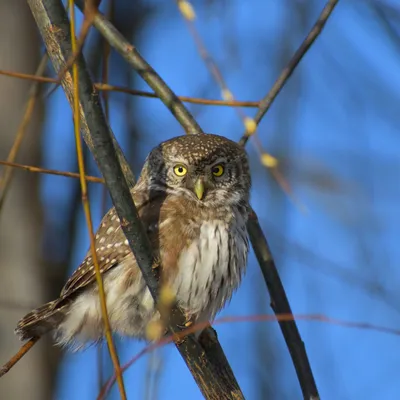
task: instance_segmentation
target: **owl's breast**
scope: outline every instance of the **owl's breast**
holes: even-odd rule
[[[187,246],[183,248],[177,262],[178,271],[173,285],[176,291],[178,300],[183,309],[193,315],[206,314],[208,319],[214,318],[215,315],[231,297],[234,291],[239,285],[247,263],[248,244],[245,221],[234,221],[235,223],[227,223],[221,220],[209,220],[201,223],[197,236]]]

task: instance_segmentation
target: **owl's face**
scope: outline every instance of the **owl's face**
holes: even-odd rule
[[[169,193],[182,195],[191,200],[207,206],[242,204],[247,204],[251,182],[246,152],[237,144],[223,137],[209,134],[205,135],[201,134],[177,137],[162,143],[151,152],[143,169],[141,179],[145,179],[150,188],[161,187]]]

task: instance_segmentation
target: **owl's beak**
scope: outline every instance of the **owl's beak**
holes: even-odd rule
[[[205,188],[203,179],[202,178],[198,178],[195,183],[194,187],[194,191],[198,199],[201,200],[203,197]]]

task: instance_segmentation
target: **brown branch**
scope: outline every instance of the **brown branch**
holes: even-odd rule
[[[31,85],[29,92],[29,97],[25,107],[25,111],[22,119],[19,125],[16,135],[15,140],[7,158],[7,162],[14,162],[17,156],[33,113],[39,94],[40,85],[38,81],[34,81]],[[0,213],[5,201],[11,182],[13,173],[13,169],[7,166],[4,170],[0,180]],[[48,59],[47,54],[44,54],[38,66],[35,74],[40,76],[40,75],[44,74]]]
[[[16,72],[14,71],[0,70],[0,75],[2,75],[20,79],[27,80],[31,80],[36,82],[51,83],[55,83],[58,81],[57,80],[53,78],[45,77],[38,75],[29,74]]]
[[[218,65],[208,50],[203,40],[194,23],[194,10],[192,6],[190,6],[190,11],[187,13],[188,2],[185,0],[176,0],[179,9],[185,21],[189,32],[192,37],[197,50],[207,69],[209,70],[210,74],[221,90],[221,95],[224,100],[234,101],[235,99],[233,93],[229,88]],[[251,134],[255,132],[251,128],[251,123],[246,122],[251,118],[247,117],[239,108],[235,110],[242,121],[247,131],[249,128]]]
[[[57,170],[49,169],[42,168],[33,166],[10,162],[6,161],[0,161],[0,165],[3,165],[11,167],[25,170],[29,172],[47,174],[79,179],[79,173],[66,172]],[[91,176],[87,176],[84,178],[88,181],[96,183],[104,183],[104,179],[102,178]]]
[[[248,222],[248,230],[253,247],[269,291],[271,298],[271,306],[276,314],[291,314],[292,312],[267,241],[258,221],[256,214],[253,212]],[[258,126],[264,116],[294,70],[321,32],[331,14],[339,0],[329,0],[309,34],[294,55],[273,86],[269,93],[261,100],[259,109],[254,119]],[[318,391],[304,345],[294,320],[286,322],[280,321],[279,324],[289,350],[301,387],[304,399],[319,399]],[[248,142],[249,135],[245,133],[242,137],[239,143],[243,146]]]
[[[188,2],[185,0],[176,0],[179,9],[184,18],[189,31],[199,54],[214,80],[218,85],[221,90],[222,97],[231,101],[235,101],[234,93],[229,88],[217,63],[208,50],[203,40],[194,23],[194,10],[191,5],[188,13]],[[252,143],[258,154],[261,163],[273,177],[281,188],[295,204],[299,203],[295,197],[289,183],[282,174],[279,169],[279,160],[266,152],[257,136],[257,125],[253,118],[248,117],[240,108],[234,109],[241,120],[245,128],[246,136],[253,137]]]
[[[250,216],[248,223],[248,229],[252,245],[256,254],[268,288],[270,293],[273,307],[275,313],[287,313],[291,314],[291,310],[277,270],[271,255],[267,242],[254,212]],[[280,325],[295,367],[303,394],[305,399],[318,399],[319,397],[306,352],[295,322],[280,323]],[[122,40],[117,49],[131,46],[121,35],[115,35],[115,29],[103,16],[100,22],[101,32],[113,47],[115,40]],[[164,103],[168,103],[168,89],[163,81],[159,79],[159,83],[151,87],[159,96]],[[180,118],[186,110],[181,102],[175,104],[175,115],[179,122],[184,126],[192,121]],[[189,132],[196,132],[197,124],[190,127]],[[99,25],[96,17],[94,24],[99,30]],[[78,7],[82,0],[77,0]]]
[[[280,281],[267,244],[260,227],[254,215],[249,222],[249,232],[252,242],[254,248],[264,273],[270,268],[270,272],[276,273],[279,283]],[[153,80],[151,83],[154,90],[169,107],[176,117],[183,125],[187,131],[198,131],[198,127],[197,123],[193,123],[193,120],[185,118],[184,106],[178,102],[171,107],[169,103],[171,93],[165,90],[165,82],[158,80]],[[291,343],[287,343],[296,367],[296,359],[300,359],[300,361],[306,361],[306,366],[310,367],[300,337],[295,340],[294,348]],[[277,312],[277,303],[273,302],[284,292],[283,287],[272,287],[278,283],[274,280],[269,280],[270,276],[265,274],[264,275],[271,294],[271,296],[274,307],[274,311]],[[305,376],[299,375],[298,367],[296,368],[304,394],[304,387],[313,387],[313,380],[311,370],[306,371],[307,367],[302,369],[306,372]],[[106,21],[103,18],[101,22],[103,30],[102,32],[105,36],[112,35],[111,44],[115,44],[113,40],[119,42],[122,36],[115,36],[115,29],[110,31]],[[311,390],[306,398],[318,398],[317,391],[313,394]],[[126,57],[129,61],[129,54],[124,54],[124,49],[118,48]],[[311,375],[312,382],[304,383]],[[297,356],[291,352],[297,349],[299,353]],[[284,332],[285,339],[287,339],[283,325],[280,326]],[[132,49],[129,45],[126,48],[129,53]],[[135,60],[130,60],[131,64],[135,66]],[[127,42],[122,39],[123,44],[125,47]],[[298,334],[297,328],[294,323],[294,326]],[[291,314],[290,308],[287,302],[287,305]],[[145,74],[141,75],[145,78]],[[286,296],[283,297],[287,301]],[[155,71],[151,70],[152,74]],[[297,345],[300,343],[300,347]]]
[[[70,43],[67,48],[63,48],[63,41],[65,33],[59,26],[51,24],[48,14],[58,7],[58,2],[46,2],[46,9],[41,0],[30,0],[28,2],[34,16],[38,23],[46,24],[46,28],[41,32],[50,58],[57,74],[62,69],[71,56],[71,48]],[[83,137],[90,150],[93,151],[93,145],[90,130],[95,123],[105,123],[104,119],[100,119],[98,114],[87,114],[83,112],[84,102],[80,97],[80,104],[81,126]],[[85,64],[82,57],[78,57],[77,62],[79,69],[79,74],[82,78],[80,85],[80,94],[92,93],[91,103],[94,108],[99,102],[99,97],[97,92],[95,91]],[[133,187],[135,179],[122,151],[113,134],[111,132],[113,139],[113,143],[122,166],[125,178],[129,186]],[[73,97],[72,78],[69,70],[64,76],[62,80],[62,84],[68,100],[71,105],[73,104]],[[69,28],[68,20],[64,8],[65,21],[62,21],[61,26]]]
[[[90,148],[104,177],[120,220],[122,228],[153,297],[157,300],[158,289],[157,274],[157,268],[153,268],[153,257],[150,244],[144,229],[140,221],[130,193],[122,174],[121,167],[115,153],[113,140],[99,103],[97,93],[94,89],[86,70],[82,54],[76,60],[79,70],[79,90],[81,123],[88,130],[83,132],[85,140],[90,144]],[[206,348],[200,345],[192,334],[187,339],[176,345],[197,382],[203,394],[208,399],[235,398],[240,400],[243,396],[222,351],[217,364],[209,351],[214,351],[214,347]],[[39,28],[56,71],[60,71],[71,55],[70,37],[68,23],[62,3],[57,0],[28,0],[31,9]],[[186,124],[191,124],[196,127],[187,131],[199,132],[199,128],[187,111],[181,112],[181,103],[169,89],[163,92],[169,99],[169,109]],[[170,332],[179,332],[186,321],[185,317],[179,309],[173,308],[171,316]],[[69,101],[74,101],[71,86],[72,80],[69,71],[61,81]],[[157,74],[148,66],[143,75],[151,82],[160,82]],[[128,50],[127,58],[134,62],[138,67],[143,64],[137,53]]]
[[[254,212],[253,212],[247,226],[250,238],[258,260],[271,297],[271,306],[276,314],[287,313],[291,314],[291,309],[276,267],[269,249],[268,243],[261,228]],[[306,399],[315,399],[319,398],[318,392],[306,352],[295,322],[296,321],[292,320],[287,322],[283,321],[279,322],[295,367],[303,394]],[[221,88],[223,93],[231,93],[228,88],[218,67],[208,52],[193,24],[193,19],[186,19],[189,28],[191,32],[201,56],[209,68],[212,75]],[[293,198],[290,188],[278,169],[278,161],[265,152],[260,143],[257,149],[260,153],[260,157],[262,161],[267,157],[272,163],[268,164],[263,162],[275,177],[283,190]],[[250,137],[255,131],[255,129],[248,129],[245,123],[246,129],[246,138]],[[254,120],[257,125],[259,120]],[[262,110],[262,104],[258,110]],[[242,115],[242,120],[246,120]]]
[[[321,314],[290,314],[276,314],[274,315],[264,314],[241,316],[228,316],[219,318],[213,322],[215,325],[226,324],[224,323],[263,322],[312,321],[330,324],[352,329],[368,330],[385,334],[396,336],[400,336],[400,330],[385,326],[373,324],[369,322],[356,322],[334,318]],[[147,346],[143,349],[130,360],[122,366],[123,373],[145,355],[155,350],[172,342],[174,338],[171,334],[158,341]],[[103,387],[97,399],[101,400],[105,398],[109,392],[116,379],[114,374],[106,383]],[[195,332],[204,328],[205,323],[199,323],[177,334],[180,339],[189,334]]]
[[[92,25],[94,16],[97,10],[97,6],[95,5],[93,0],[85,0],[84,18],[83,22],[77,43],[77,46],[72,53],[70,57],[66,62],[62,69],[58,72],[58,76],[56,82],[59,84],[66,73],[73,65],[78,57],[81,53],[87,36]],[[69,9],[71,5],[68,3]]]
[[[80,118],[79,95],[79,74],[78,67],[74,60],[72,66],[73,88],[73,94],[74,98],[73,107],[74,133],[75,137],[77,158],[79,170],[81,189],[81,195],[87,227],[89,232],[90,242],[90,249],[94,265],[100,306],[104,329],[104,333],[112,362],[117,378],[118,386],[121,400],[126,400],[127,397],[118,355],[112,334],[111,326],[108,313],[106,297],[102,274],[99,265],[96,249],[96,244],[89,200],[88,195],[87,183],[85,177],[85,172],[84,157],[82,147],[82,141],[80,133]],[[75,13],[74,0],[69,0],[70,16],[70,29],[71,39],[72,57],[77,58],[80,52],[75,36]],[[86,14],[86,10],[91,7],[85,7],[85,21],[89,18]],[[68,70],[68,60],[64,70]],[[84,27],[88,28],[84,21]]]
[[[305,39],[282,72],[267,95],[260,101],[259,109],[254,119],[257,125],[259,124],[277,96],[290,77],[297,66],[322,31],[328,19],[332,13],[339,0],[328,0],[317,21]],[[243,146],[246,144],[250,136],[246,131],[239,142]]]
[[[253,247],[269,291],[271,299],[271,306],[276,314],[292,314],[291,308],[274,261],[267,241],[258,221],[256,214],[254,212],[248,222],[248,230]],[[295,321],[280,321],[279,324],[289,350],[301,387],[304,399],[319,399],[318,391],[304,345],[300,335]],[[321,14],[309,34],[294,55],[273,86],[269,93],[261,100],[259,109],[254,119],[257,125],[258,125],[285,84],[302,58],[320,34],[328,19],[338,2],[338,0],[329,0],[325,6]],[[242,137],[239,143],[243,146],[247,143],[249,136],[246,132]]]
[[[240,107],[257,108],[259,107],[259,101],[246,101],[234,100],[230,101],[226,100],[210,99],[206,99],[187,96],[177,96],[182,102],[205,105],[218,106]],[[112,91],[125,93],[136,96],[159,99],[158,95],[152,92],[145,91],[127,88],[126,87],[107,84],[103,82],[94,83],[95,88],[101,91]],[[47,83],[57,83],[57,79],[22,73],[12,71],[0,70],[0,75],[27,80],[30,80]]]
[[[258,221],[257,215],[253,212],[250,216],[247,226],[248,231],[253,248],[261,269],[263,276],[268,288],[271,300],[271,307],[276,315],[287,314],[292,314],[291,308],[267,241]],[[285,321],[279,320],[279,324],[291,356],[303,394],[304,399],[313,400],[319,399],[319,395],[304,345],[294,320]]]
[[[47,11],[52,10],[54,13],[53,5],[57,10],[57,5],[53,4],[48,4],[46,9],[42,1],[31,0],[28,2],[45,42],[48,54],[56,70],[60,71],[67,59],[66,55],[71,53],[71,41],[69,41],[67,51],[61,47],[63,37],[70,37],[69,32],[69,24],[64,22],[68,20],[61,2],[58,4],[60,13],[62,16],[60,23],[63,27],[64,31],[58,28],[57,24],[52,24]],[[134,185],[134,177],[130,169],[118,144],[109,129],[103,118],[100,122],[100,129],[106,130],[110,140],[110,144],[118,163],[120,170],[120,180],[123,180],[126,185]],[[94,151],[90,127],[94,128],[93,123],[98,119],[103,117],[101,113],[89,113],[89,119],[84,112],[84,104],[78,103],[83,135],[88,146]],[[90,100],[88,108],[99,107],[98,99],[93,93],[93,86],[90,81],[88,72],[80,59],[79,68],[80,72],[86,79],[82,79],[83,92],[87,101],[87,95],[90,95]],[[8,372],[10,368],[22,358],[33,346],[41,337],[35,337],[22,346],[19,352],[5,364],[1,371],[1,376]],[[71,74],[68,71],[62,80],[63,87],[72,107],[74,99]],[[56,36],[62,34],[58,41]],[[78,89],[82,90],[82,86]]]
[[[185,96],[177,96],[178,99],[183,102],[195,104],[217,106],[242,107],[255,108],[259,107],[259,101],[251,101],[229,100],[207,99]],[[131,89],[119,86],[112,85],[101,83],[95,83],[96,89],[104,91],[115,91],[143,97],[154,98],[158,99],[160,97],[155,93],[138,90]]]
[[[132,44],[128,42],[120,32],[109,22],[103,14],[98,11],[94,18],[94,25],[97,29],[105,38],[114,49],[127,61],[157,94],[160,99],[180,123],[187,133],[204,133],[197,122],[186,108],[182,104],[176,95],[150,65],[146,61]],[[76,5],[83,11],[85,2],[83,0],[76,0]]]
[[[25,354],[36,344],[39,339],[39,337],[36,337],[32,338],[27,342],[23,344],[18,352],[5,364],[3,366],[0,370],[0,378],[8,372]]]

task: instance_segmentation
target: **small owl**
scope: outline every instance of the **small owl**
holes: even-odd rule
[[[240,283],[246,268],[248,249],[248,239],[246,225],[249,208],[249,194],[251,182],[246,152],[237,144],[221,136],[201,134],[177,137],[162,143],[151,151],[146,160],[139,179],[131,193],[156,255],[161,263],[161,278],[173,291],[179,305],[194,323],[205,322],[213,319],[218,311],[222,309]],[[113,332],[125,336],[145,338],[147,324],[160,318],[153,299],[148,289],[122,230],[116,212],[113,207],[104,217],[95,237],[98,260],[103,278],[110,324]],[[90,250],[81,264],[67,282],[58,298],[29,313],[17,324],[16,333],[23,340],[54,331],[57,343],[64,345],[83,346],[103,339],[104,330],[93,261]]]

